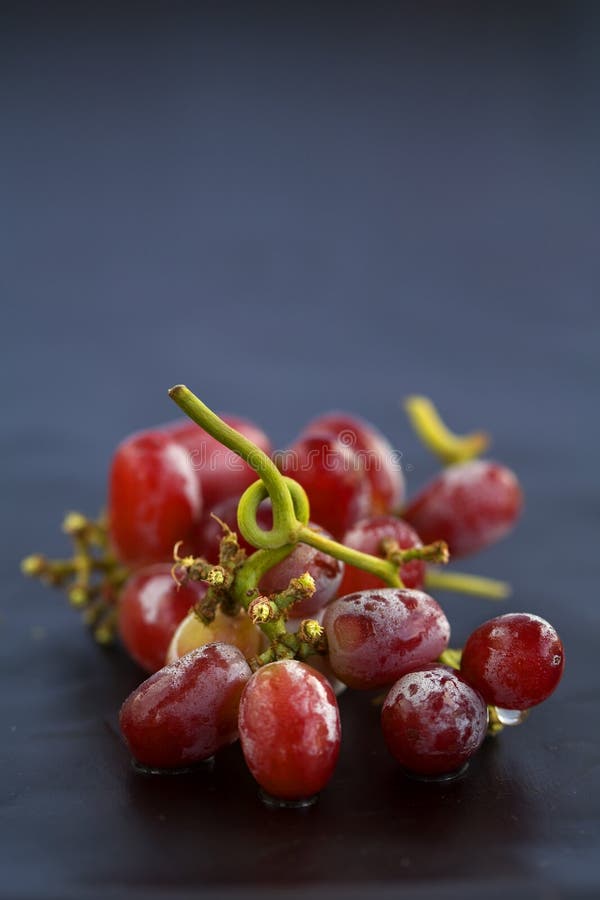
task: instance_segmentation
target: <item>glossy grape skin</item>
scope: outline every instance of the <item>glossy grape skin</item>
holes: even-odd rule
[[[351,548],[368,554],[385,558],[381,547],[383,539],[393,539],[402,549],[421,547],[422,543],[416,531],[407,523],[395,516],[372,516],[358,522],[342,537],[342,543]],[[362,590],[386,586],[383,581],[374,575],[351,565],[347,564],[339,592],[340,596]],[[413,560],[401,566],[400,577],[405,587],[421,589],[424,583],[425,571],[425,563],[420,560]]]
[[[382,514],[393,511],[403,502],[405,493],[405,482],[403,473],[393,448],[387,439],[370,423],[354,415],[337,411],[324,414],[310,421],[302,430],[301,437],[330,433],[359,454],[364,461],[366,474],[371,485],[371,514]]]
[[[508,533],[516,522],[522,507],[522,492],[516,476],[507,468],[495,462],[476,460],[450,466],[443,471],[411,501],[403,516],[417,531],[424,543],[431,543],[437,540],[444,540],[448,543],[451,557],[459,557],[474,553],[496,542]]]
[[[260,591],[264,594],[278,593],[286,589],[291,579],[299,577],[305,573],[311,574],[315,582],[316,590],[312,596],[294,604],[288,608],[289,615],[297,619],[312,617],[328,603],[337,592],[344,573],[344,563],[304,543],[298,543],[290,555],[272,568],[263,576],[259,584]],[[313,523],[309,523],[309,527],[327,537],[331,537],[328,533]]]
[[[171,566],[167,564],[159,564],[134,572],[127,582],[119,600],[118,630],[123,644],[131,657],[148,672],[155,672],[164,665],[167,650],[178,627],[190,610],[206,594],[207,584],[198,582],[188,582],[178,587],[171,574]]]
[[[152,675],[127,698],[120,710],[120,726],[132,756],[144,766],[160,769],[177,768],[207,759],[221,748],[233,742],[237,737],[237,718],[241,693],[251,674],[250,668],[238,649],[223,643],[213,643],[197,649]]]
[[[204,507],[208,514],[215,506],[230,497],[239,498],[248,486],[258,479],[257,473],[235,453],[227,448],[193,422],[186,420],[167,426],[166,432],[183,447],[188,455],[189,464],[196,478],[200,482],[204,501]],[[220,414],[224,422],[246,437],[268,455],[272,453],[272,446],[269,438],[259,427],[250,421],[237,416]]]
[[[368,515],[371,505],[371,487],[361,461],[352,450],[331,435],[324,434],[301,438],[277,459],[277,463],[284,474],[297,480],[306,491],[310,504],[311,518],[332,534],[338,540],[356,520]]]
[[[201,517],[203,508],[201,485],[190,468],[188,455],[182,447],[162,431],[146,431],[134,434],[123,441],[114,454],[109,479],[108,518],[111,544],[118,558],[129,567],[135,568],[172,559],[174,544],[180,540],[185,540],[190,536]]]
[[[172,662],[194,649],[213,642],[221,642],[232,645],[238,648],[245,658],[251,658],[261,652],[263,644],[263,634],[246,613],[242,611],[236,616],[229,616],[217,609],[214,621],[209,624],[204,624],[193,611],[182,620],[174,633],[163,658],[163,664]]]
[[[347,685],[356,689],[368,689],[389,685],[407,672],[437,659],[447,646],[450,634],[450,627],[444,612],[435,600],[421,591],[395,588],[384,588],[359,592],[333,600],[326,608],[323,621],[328,643],[330,664],[336,676]]]
[[[556,688],[562,676],[564,665],[564,651],[562,643],[554,628],[545,620],[535,615],[523,613],[511,613],[491,619],[480,626],[469,636],[464,648],[461,661],[461,675],[482,694],[488,704],[511,710],[525,710],[544,701]]]
[[[487,728],[487,708],[482,696],[456,673],[444,667],[430,667],[404,674],[393,686],[387,696],[382,709],[381,721],[384,738],[391,753],[406,770],[421,775],[437,776],[457,772],[480,747],[485,737]]]
[[[323,789],[332,776],[338,758],[341,736],[339,712],[333,691],[326,678],[310,666],[296,660],[281,660],[264,666],[255,673],[244,690],[240,704],[239,729],[241,744],[246,762],[253,776],[263,789],[274,797],[290,800],[299,800],[313,796]]]

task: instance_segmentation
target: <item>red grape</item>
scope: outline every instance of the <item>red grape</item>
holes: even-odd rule
[[[446,648],[450,634],[450,627],[444,612],[435,600],[421,591],[395,588],[386,588],[359,592],[333,600],[326,609],[323,621],[328,643],[330,664],[337,677],[349,686],[358,689],[368,689],[388,685],[407,672],[423,664],[434,661]]]
[[[278,458],[278,465],[284,474],[297,480],[307,493],[311,509],[311,518],[339,539],[352,524],[369,513],[371,502],[371,487],[360,458],[348,447],[331,435],[324,434],[301,438]]]
[[[258,670],[247,684],[240,703],[239,728],[242,749],[250,771],[262,788],[274,797],[290,800],[299,800],[313,796],[326,785],[333,773],[339,752],[341,733],[338,707],[331,687],[323,675],[304,663],[294,660],[282,660],[267,665]]]
[[[356,416],[341,412],[332,412],[320,416],[308,423],[302,431],[301,438],[326,433],[332,434],[356,452],[364,462],[365,471],[370,482],[372,491],[371,512],[375,514],[389,512],[398,507],[404,499],[405,485],[403,473],[391,444],[372,424],[363,420]]]
[[[164,665],[167,649],[176,630],[189,611],[206,594],[207,584],[199,582],[188,582],[178,587],[171,575],[171,567],[167,564],[158,564],[134,573],[127,582],[119,602],[119,631],[123,644],[133,659],[148,672],[155,672]]]
[[[211,512],[217,504],[230,497],[239,498],[248,486],[258,479],[257,473],[235,453],[227,448],[193,422],[189,421],[182,421],[167,427],[166,432],[184,448],[188,454],[189,464],[201,484],[205,510]],[[224,414],[219,416],[229,425],[250,440],[268,455],[273,451],[269,438],[258,426],[248,420],[235,416]]]
[[[146,431],[132,435],[120,444],[113,458],[109,482],[108,514],[110,538],[117,557],[128,566],[137,567],[171,559],[175,542],[189,538],[202,513],[202,494],[200,484],[193,474],[186,451],[163,431]]]
[[[487,703],[507,709],[524,710],[542,702],[555,690],[562,676],[564,665],[564,651],[562,643],[555,629],[545,620],[535,615],[523,613],[513,613],[493,618],[480,626],[469,636],[463,651],[461,663],[461,673],[467,681],[480,691]]]
[[[342,543],[351,548],[369,554],[386,558],[381,546],[384,539],[392,539],[403,549],[422,546],[420,538],[411,526],[402,520],[392,516],[375,516],[357,522],[343,537]],[[358,568],[347,564],[343,580],[339,592],[341,596],[357,591],[384,586],[383,581],[376,576]],[[400,577],[406,588],[421,588],[424,582],[425,572],[425,563],[420,560],[413,560],[401,566]]]
[[[310,597],[294,604],[289,610],[289,614],[295,618],[311,617],[326,605],[335,594],[340,584],[344,571],[344,563],[304,543],[298,543],[289,556],[269,570],[260,581],[259,588],[262,594],[278,593],[285,590],[292,578],[297,578],[307,572],[314,578],[316,588],[315,593]],[[312,523],[308,526],[325,536],[330,537],[325,531]]]
[[[251,674],[250,668],[239,650],[224,643],[212,643],[197,649],[158,671],[137,688],[125,701],[120,711],[120,727],[133,756],[140,764],[153,768],[177,768],[208,758],[221,748],[233,742],[237,737],[237,718],[241,693]]]
[[[457,772],[479,748],[485,737],[487,726],[487,709],[483,698],[456,673],[444,667],[428,667],[420,671],[413,671],[402,676],[392,687],[383,705],[381,721],[385,741],[392,754],[404,768],[416,774],[437,776]]]
[[[497,463],[488,461],[476,460],[451,466],[443,471],[415,497],[403,513],[403,517],[416,529],[422,540],[428,544],[440,539],[447,541],[452,557],[463,556],[480,550],[494,543],[510,531],[520,512],[522,505],[522,493],[517,479],[513,472]]]

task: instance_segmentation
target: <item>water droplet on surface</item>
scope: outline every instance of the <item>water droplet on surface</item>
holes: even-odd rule
[[[469,767],[469,762],[466,762],[463,766],[458,769],[448,773],[444,773],[437,775],[430,775],[415,773],[403,768],[401,770],[406,777],[420,782],[437,783],[447,783],[462,778],[466,773]]]
[[[316,794],[310,797],[295,799],[287,799],[275,797],[267,792],[260,788],[258,792],[261,800],[265,806],[274,809],[305,809],[311,807],[317,802],[318,796]]]
[[[212,756],[187,767],[173,768],[166,768],[148,767],[132,759],[132,768],[137,773],[146,776],[164,775],[172,776],[192,774],[202,771],[211,771],[214,767],[216,757]]]

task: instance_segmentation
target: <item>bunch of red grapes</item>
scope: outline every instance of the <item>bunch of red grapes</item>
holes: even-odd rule
[[[310,504],[310,528],[335,545],[395,562],[402,587],[391,587],[375,574],[300,541],[262,574],[250,604],[232,603],[227,590],[255,549],[238,532],[237,514],[240,497],[258,476],[252,467],[193,422],[184,421],[132,435],[119,446],[112,461],[109,486],[107,547],[121,574],[115,604],[118,632],[129,655],[151,675],[125,700],[120,713],[121,731],[138,766],[159,771],[188,767],[206,760],[239,737],[244,757],[265,798],[295,806],[310,802],[333,776],[342,734],[336,696],[345,688],[386,691],[380,719],[385,743],[405,771],[418,777],[450,777],[462,771],[489,731],[491,713],[497,723],[515,718],[550,695],[560,680],[565,659],[561,641],[551,624],[532,614],[508,614],[488,620],[470,635],[462,653],[449,650],[450,625],[440,605],[425,590],[428,567],[427,545],[446,541],[452,558],[473,554],[507,534],[519,515],[523,497],[515,474],[497,462],[473,459],[449,465],[416,496],[406,503],[403,472],[389,442],[372,425],[350,414],[334,413],[310,421],[287,451],[274,455],[268,436],[253,422],[224,415],[222,420],[275,460],[281,473],[302,485]],[[258,509],[257,522],[268,533],[274,518],[268,499]],[[286,624],[269,644],[272,621]]]

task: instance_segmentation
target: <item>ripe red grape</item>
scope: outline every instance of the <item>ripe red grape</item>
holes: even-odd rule
[[[410,670],[435,660],[446,648],[450,634],[450,627],[444,612],[435,600],[421,591],[395,588],[387,588],[359,592],[333,600],[326,609],[323,621],[328,643],[330,664],[337,677],[349,686],[358,689],[368,689],[388,685]]]
[[[369,513],[371,502],[371,487],[361,460],[353,451],[332,435],[324,434],[301,438],[276,460],[282,472],[298,481],[308,494],[311,510],[311,518],[339,539],[352,524]]]
[[[120,599],[118,627],[122,642],[133,659],[148,672],[155,672],[165,664],[166,652],[176,630],[189,611],[206,594],[207,584],[199,582],[188,582],[178,587],[171,575],[171,567],[167,564],[158,564],[134,573],[127,582]]]
[[[165,429],[175,441],[183,447],[188,455],[189,464],[197,479],[201,484],[205,510],[212,511],[217,504],[230,497],[239,498],[248,486],[258,479],[257,472],[236,454],[227,448],[193,422],[184,421],[172,424]],[[237,416],[223,414],[219,416],[229,425],[250,440],[268,455],[272,452],[271,442],[266,434],[252,422]]]
[[[141,764],[151,768],[176,768],[206,759],[237,738],[237,718],[241,693],[251,674],[250,668],[239,650],[224,643],[212,643],[197,649],[158,671],[137,688],[125,701],[120,711],[120,726],[133,757]]]
[[[297,578],[305,573],[311,574],[315,582],[316,590],[312,596],[296,603],[288,609],[291,617],[298,618],[312,617],[324,607],[335,594],[341,582],[344,571],[344,563],[304,543],[298,543],[289,556],[269,570],[262,578],[259,585],[261,593],[268,594],[284,591],[292,578]],[[308,526],[329,538],[330,536],[322,529],[310,522]]]
[[[204,624],[194,612],[190,613],[181,622],[174,633],[166,651],[166,655],[163,659],[163,664],[172,662],[194,649],[213,642],[221,642],[232,645],[238,648],[247,659],[257,655],[261,650],[263,642],[263,635],[259,628],[254,624],[249,616],[243,611],[234,616],[229,616],[218,609],[214,619],[210,624]]]
[[[444,667],[428,667],[420,671],[413,671],[402,676],[392,687],[383,705],[381,718],[383,734],[389,750],[402,766],[411,772],[422,775],[438,776],[455,772],[463,766],[483,743],[487,727],[487,709],[483,698],[456,673]]]
[[[294,660],[282,660],[267,665],[258,670],[247,684],[240,703],[239,728],[242,749],[250,771],[262,788],[274,797],[290,800],[299,800],[313,796],[325,786],[333,773],[339,752],[341,733],[338,707],[331,687],[323,675],[304,663]]]
[[[167,434],[159,431],[146,431],[132,435],[120,444],[113,458],[109,482],[108,514],[110,539],[115,552],[121,561],[134,568],[171,559],[175,542],[188,539],[202,513],[202,494],[200,484],[190,467],[187,452]]]
[[[372,514],[381,514],[389,512],[398,507],[404,499],[405,485],[403,473],[393,448],[386,438],[370,423],[350,414],[341,412],[332,412],[320,416],[308,423],[302,431],[301,437],[330,433],[356,452],[364,463],[364,468],[372,488],[371,509]]]
[[[452,557],[463,556],[478,551],[497,541],[510,531],[520,512],[522,505],[522,492],[514,472],[494,462],[476,460],[448,467],[417,495],[403,513],[403,517],[413,526],[426,544],[439,540],[446,540]]]
[[[415,530],[407,522],[392,516],[374,516],[358,522],[347,531],[341,542],[349,547],[371,555],[385,557],[381,543],[386,539],[394,540],[403,549],[422,546],[421,540]],[[362,590],[384,586],[383,581],[376,576],[354,566],[347,564],[339,592],[340,596]],[[401,566],[400,577],[406,588],[421,588],[424,582],[425,572],[425,563],[420,560],[413,560]]]
[[[556,688],[561,678],[564,666],[564,651],[562,643],[555,629],[545,620],[535,615],[523,613],[513,613],[493,618],[480,626],[469,636],[463,651],[461,663],[461,672],[465,679],[477,689],[489,704],[507,709],[525,710],[544,701]]]

